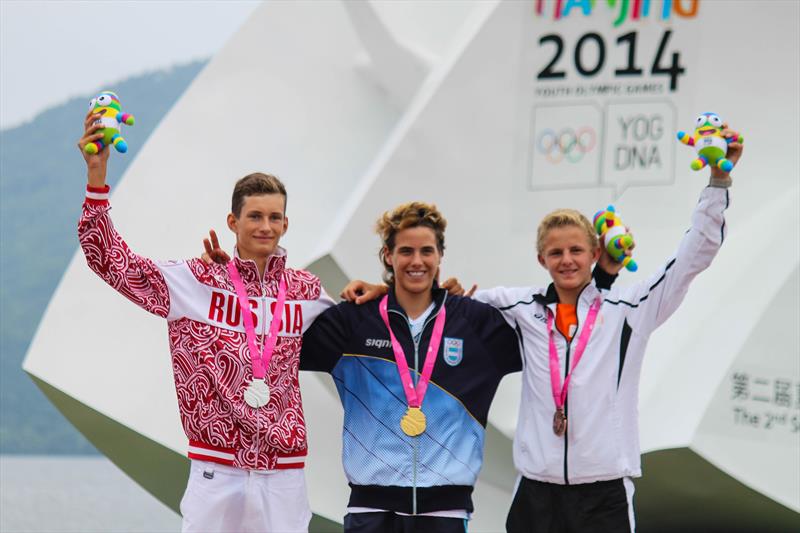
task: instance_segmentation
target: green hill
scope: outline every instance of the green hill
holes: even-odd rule
[[[45,398],[21,369],[22,361],[53,292],[78,246],[76,228],[85,189],[85,166],[76,146],[91,94],[45,111],[29,123],[0,132],[0,452],[22,454],[61,454],[96,453],[95,449],[58,412]],[[136,126],[123,129],[130,148],[126,156],[109,158],[109,181],[112,187],[141,148],[153,129],[203,67],[205,60],[123,80],[98,89],[110,88],[119,94],[125,111],[136,115]],[[58,357],[70,357],[67,352]]]

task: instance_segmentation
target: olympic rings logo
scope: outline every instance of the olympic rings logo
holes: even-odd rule
[[[551,129],[545,129],[539,134],[536,145],[539,152],[545,155],[548,161],[554,164],[558,164],[565,159],[571,163],[577,163],[595,147],[597,139],[595,130],[587,125],[576,130],[565,128],[557,133]]]

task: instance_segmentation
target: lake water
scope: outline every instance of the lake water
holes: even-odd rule
[[[0,532],[105,533],[141,533],[180,532],[181,518],[132,481],[106,458],[102,457],[0,455]]]

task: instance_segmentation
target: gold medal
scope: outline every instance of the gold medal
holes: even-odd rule
[[[433,330],[426,354],[422,372],[417,383],[413,382],[403,349],[393,334],[388,317],[388,295],[383,297],[379,305],[379,311],[382,319],[388,330],[397,368],[406,398],[408,407],[406,412],[400,420],[400,428],[407,436],[416,437],[426,432],[426,418],[420,407],[423,401],[435,364],[440,343],[443,333],[447,311],[444,305],[442,305],[434,322]]]
[[[404,433],[409,436],[418,436],[425,432],[426,426],[426,418],[420,407],[409,407],[400,422],[400,426]]]
[[[567,418],[564,411],[563,406],[556,409],[553,420],[553,429],[554,433],[558,436],[562,436],[565,434],[567,427]]]

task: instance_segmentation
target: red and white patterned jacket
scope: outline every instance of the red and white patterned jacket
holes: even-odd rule
[[[321,287],[319,279],[306,271],[285,268],[285,250],[270,256],[264,277],[260,280],[255,262],[234,258],[250,298],[259,349],[268,331],[282,274],[287,278],[287,294],[279,336],[266,378],[271,392],[269,403],[260,409],[251,408],[243,401],[243,392],[252,378],[251,360],[235,289],[224,265],[207,265],[201,260],[155,262],[132,252],[113,226],[109,215],[108,186],[101,188],[89,187],[78,229],[80,242],[89,266],[108,284],[140,307],[167,320],[177,398],[183,427],[189,442],[189,457],[254,470],[303,468],[307,452],[307,440],[298,379],[299,357],[303,333],[318,315],[333,303]]]

